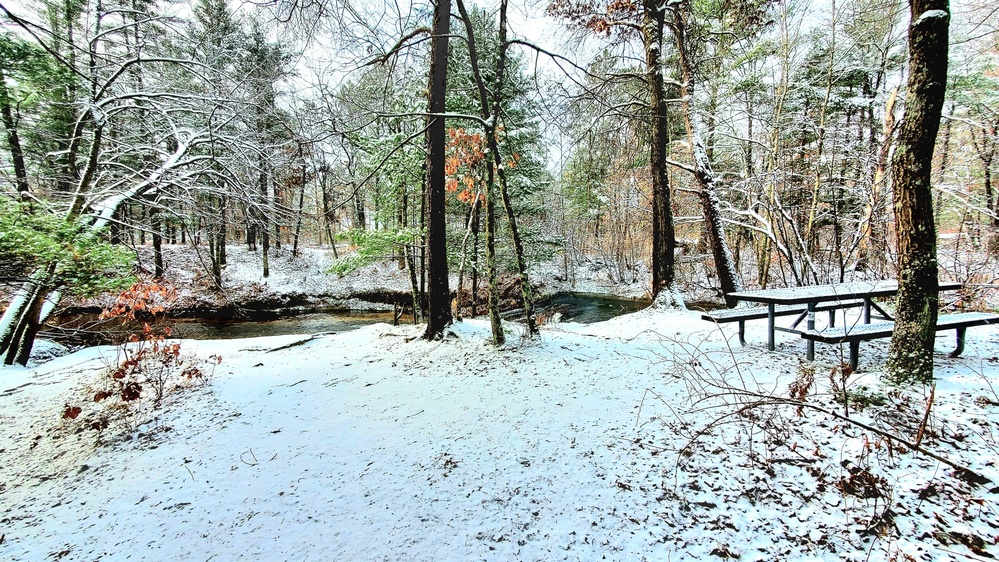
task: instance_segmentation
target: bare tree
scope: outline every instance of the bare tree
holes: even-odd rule
[[[888,374],[893,380],[931,382],[933,377],[933,348],[938,310],[936,239],[931,188],[931,164],[947,82],[948,46],[950,15],[948,0],[910,0],[909,49],[909,75],[906,92],[905,110],[891,167],[894,180],[894,210],[897,232],[899,288],[894,332],[891,341],[887,363]]]
[[[428,298],[427,327],[423,338],[436,339],[442,337],[444,329],[452,320],[450,309],[446,239],[445,188],[446,179],[445,166],[446,139],[445,116],[445,102],[447,71],[447,58],[450,27],[450,0],[437,0],[435,8],[431,52],[431,63],[428,108],[427,153],[428,265]]]

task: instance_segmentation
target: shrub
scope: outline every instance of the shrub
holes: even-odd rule
[[[143,412],[149,408],[156,410],[168,394],[175,389],[208,381],[214,369],[222,360],[220,356],[212,355],[206,360],[183,356],[180,343],[166,340],[170,335],[170,328],[154,329],[149,322],[144,322],[140,333],[133,333],[126,344],[121,346],[115,359],[110,360],[92,395],[92,403],[101,405],[92,416],[84,416],[87,426],[101,433],[113,424],[121,424],[128,431],[147,420]],[[139,281],[120,294],[113,305],[102,312],[101,319],[120,318],[125,322],[145,318],[155,322],[175,300],[176,293],[172,288],[147,281]],[[63,414],[63,419],[77,419],[83,411],[79,406],[67,404]]]

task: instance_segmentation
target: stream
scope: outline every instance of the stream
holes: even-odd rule
[[[338,310],[290,315],[274,319],[242,320],[227,318],[170,318],[160,325],[170,327],[171,337],[207,340],[218,339],[232,339],[309,333],[350,331],[375,323],[392,323],[393,311],[358,311]],[[558,313],[558,322],[574,322],[586,324],[603,321],[627,313],[636,311],[648,306],[649,301],[586,293],[565,293],[540,299],[535,307],[541,312]],[[42,336],[73,344],[95,345],[124,340],[130,332],[141,330],[141,325],[137,327],[123,326],[117,321],[100,321],[95,314],[60,318],[60,328],[43,332]],[[411,322],[411,315],[401,317],[400,322]],[[516,321],[518,317],[515,312],[505,318]]]

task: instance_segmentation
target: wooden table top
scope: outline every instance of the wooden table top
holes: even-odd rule
[[[742,301],[779,304],[795,304],[814,303],[832,300],[881,297],[894,295],[898,289],[898,283],[895,279],[894,280],[869,281],[822,285],[815,285],[798,287],[735,292],[728,295]],[[938,286],[939,291],[955,290],[961,288],[961,282],[941,282]]]

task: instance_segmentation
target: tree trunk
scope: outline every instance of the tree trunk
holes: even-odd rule
[[[354,217],[354,228],[362,230],[366,228],[366,218],[363,195],[360,188],[354,188],[353,191]]]
[[[473,266],[472,268],[471,307],[471,317],[475,318],[477,314],[478,302],[479,256],[479,236],[480,226],[481,202],[477,202],[473,208],[472,225],[473,248],[472,253]]]
[[[258,165],[260,166],[258,179],[259,199],[259,204],[255,208],[255,213],[261,241],[262,259],[262,274],[264,278],[269,277],[269,255],[270,241],[268,207],[269,197],[268,188],[269,176],[267,163],[260,157]]]
[[[3,357],[3,364],[10,365],[16,363],[25,365],[29,357],[39,327],[44,320],[42,312],[55,269],[55,264],[51,264],[45,268],[35,272],[14,296],[0,319],[0,353]]]
[[[742,285],[735,268],[733,257],[726,241],[718,197],[716,191],[715,177],[703,144],[696,130],[693,113],[694,78],[692,65],[689,56],[686,33],[690,6],[689,1],[684,1],[675,11],[674,32],[682,81],[681,88],[681,109],[694,162],[694,175],[700,187],[700,196],[713,256],[721,290],[729,307],[735,306],[736,301],[727,296],[731,293],[741,290]]]
[[[675,251],[676,243],[672,212],[671,195],[666,157],[669,140],[669,125],[663,75],[662,51],[665,22],[665,14],[656,0],[643,0],[643,40],[646,58],[646,78],[650,96],[651,137],[650,142],[650,167],[652,178],[652,295],[654,300],[664,288],[672,293],[675,277]]]
[[[164,271],[164,267],[162,247],[162,239],[160,211],[154,198],[150,212],[150,224],[152,232],[152,239],[154,258],[154,278],[158,279],[162,278]]]
[[[468,241],[472,237],[476,211],[480,197],[480,193],[477,190],[467,211],[466,228],[462,240],[460,252],[460,261],[458,275],[458,285],[452,313],[457,322],[462,320],[461,304],[461,300],[464,289],[465,272],[467,264],[471,261],[468,254]],[[474,310],[472,316],[474,318]]]
[[[15,174],[15,181],[19,197],[22,202],[26,202],[30,194],[25,162],[11,103],[4,75],[0,70],[0,112],[5,130]]]
[[[121,225],[124,221],[124,212],[120,209],[114,213],[114,220],[111,221],[109,227],[109,239],[111,244],[118,245],[123,244],[123,240],[121,236]]]
[[[299,178],[300,188],[297,208],[296,213],[296,223],[293,240],[293,248],[292,255],[296,258],[299,254],[299,243],[303,220],[304,202],[304,193],[306,188],[307,170],[304,159],[301,162],[301,177]],[[302,158],[302,148],[299,144],[299,157]]]
[[[429,95],[429,125],[427,134],[428,156],[427,160],[428,212],[428,299],[427,327],[423,337],[427,339],[440,339],[446,327],[451,321],[446,241],[445,188],[446,177],[445,170],[446,134],[444,114],[446,110],[445,104],[450,8],[450,0],[436,0],[433,30]]]
[[[987,210],[993,226],[999,226],[999,215],[997,215],[997,210],[993,201],[993,193],[991,169],[992,162],[991,157],[988,159],[983,161],[983,181],[985,197],[987,201]]]
[[[224,267],[227,263],[226,245],[227,243],[227,221],[226,217],[227,207],[227,198],[224,194],[219,197],[219,219],[220,223],[219,227],[218,248],[219,264]]]
[[[909,73],[904,115],[892,163],[894,183],[894,211],[897,235],[899,287],[894,331],[889,348],[887,367],[889,378],[898,381],[932,382],[933,377],[933,348],[938,307],[938,277],[931,186],[931,164],[947,82],[948,32],[950,17],[948,0],[910,0],[909,49]]]
[[[999,226],[998,202],[994,202],[991,168],[996,152],[996,124],[992,124],[982,132],[980,136],[975,134],[974,127],[970,131],[971,141],[982,165],[983,171],[983,183],[986,211],[989,216],[988,221],[992,226]],[[948,129],[950,122],[948,119]]]
[[[264,278],[269,277],[269,250],[270,246],[269,239],[269,234],[265,227],[261,229],[262,234],[261,238],[262,260],[262,274]]]
[[[488,156],[486,161],[487,169],[487,176],[485,209],[486,213],[486,254],[488,285],[488,313],[490,320],[492,338],[495,345],[499,346],[505,344],[505,335],[502,327],[499,309],[499,294],[495,246],[496,220],[493,168]]]
[[[226,200],[224,196],[209,196],[209,210],[218,212],[220,222],[209,226],[208,231],[208,239],[211,273],[213,288],[217,291],[221,291],[223,282],[222,277],[222,268],[225,264],[226,258],[225,252],[226,238],[226,229],[225,218]],[[217,208],[212,209],[212,201],[217,201]]]

